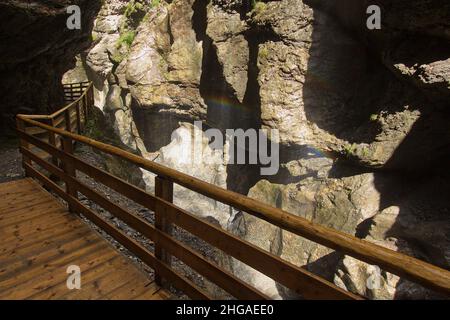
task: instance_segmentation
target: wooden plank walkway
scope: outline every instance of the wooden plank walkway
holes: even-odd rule
[[[153,300],[170,299],[169,293],[157,286],[149,277],[78,217],[70,212],[55,198],[32,179],[24,179],[8,183],[0,184],[0,299],[126,299]],[[69,290],[66,285],[68,275],[66,271],[69,265],[78,265],[81,270],[81,290]]]

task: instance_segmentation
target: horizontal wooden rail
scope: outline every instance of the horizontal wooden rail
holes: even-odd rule
[[[84,83],[80,84],[68,84],[64,86],[75,87],[82,86],[85,90],[76,100],[50,115],[26,115],[26,118],[36,120],[42,123],[45,123],[53,127],[65,130],[71,132],[76,132],[81,133],[88,119],[90,109],[94,104],[94,98],[93,85],[89,83]],[[27,126],[21,119],[17,118],[18,126],[24,128],[26,132],[45,140],[58,147],[62,145],[60,136],[39,127],[33,126]],[[53,156],[50,154],[41,153],[40,156],[51,157]]]
[[[278,257],[261,249],[199,219],[168,202],[145,192],[136,198],[137,202],[148,207],[154,207],[158,204],[165,208],[165,213],[177,224],[239,260],[264,273],[289,288],[309,299],[359,299],[356,295],[347,292],[301,268],[295,266],[282,260]],[[179,243],[153,227],[142,219],[134,216],[118,206],[111,203],[106,199],[52,165],[34,155],[27,149],[21,148],[22,153],[42,167],[69,183],[86,196],[113,214],[117,214],[119,218],[152,240],[161,241],[163,247],[187,264],[237,298],[248,299],[262,299],[267,297],[253,289],[239,279],[207,262],[187,247]],[[123,181],[99,169],[86,164],[81,160],[27,134],[19,131],[20,137],[49,153],[54,154],[64,162],[69,163],[98,181],[106,181],[106,185],[120,190],[120,186],[127,186]],[[89,166],[91,170],[82,170]],[[191,228],[192,223],[198,227]],[[204,230],[198,234],[198,230]],[[177,219],[173,219],[175,215]]]
[[[143,261],[154,269],[157,270],[172,283],[191,297],[198,299],[210,299],[209,295],[189,280],[179,274],[159,260],[155,258],[153,254],[140,244],[134,240],[129,238],[125,233],[118,229],[113,225],[102,218],[75,198],[66,193],[63,189],[44,175],[39,172],[29,164],[24,164],[24,168],[28,175],[38,180],[44,185],[53,191],[66,201],[79,212],[110,235],[117,241]]]
[[[23,165],[27,174],[39,180],[67,202],[71,211],[81,213],[155,270],[155,282],[160,283],[163,278],[193,298],[210,299],[206,292],[172,269],[171,256],[175,257],[235,297],[242,299],[264,299],[269,298],[228,271],[221,268],[172,236],[171,231],[174,224],[196,236],[306,298],[313,299],[361,299],[356,295],[350,293],[321,278],[219,228],[172,204],[173,187],[175,183],[255,216],[281,228],[369,263],[378,265],[385,270],[438,291],[450,294],[450,272],[414,258],[390,250],[335,230],[315,224],[304,219],[245,196],[226,190],[106,144],[72,133],[75,130],[81,133],[87,120],[89,108],[93,105],[93,88],[91,83],[65,85],[66,98],[78,99],[49,116],[18,115],[18,134],[21,139],[21,151],[23,155]],[[117,156],[157,175],[156,181],[156,195],[152,195],[100,169],[96,168],[73,155],[73,142],[80,142],[111,155]],[[141,205],[155,212],[155,226],[116,204],[75,178],[77,170]],[[78,191],[154,243],[154,254],[77,200]],[[65,183],[65,191],[34,167],[33,162]],[[49,163],[48,155],[53,160]]]
[[[219,286],[236,297],[242,299],[268,299],[268,297],[253,288],[232,274],[219,268],[207,260],[190,248],[173,238],[156,229],[149,223],[140,217],[129,212],[125,209],[111,202],[105,197],[69,175],[57,167],[32,153],[28,149],[21,148],[21,152],[46,170],[57,176],[63,181],[69,184],[75,189],[89,198],[137,231],[152,241],[160,241],[165,248],[171,253]],[[47,145],[51,148],[53,146]]]
[[[78,83],[64,84],[63,86],[64,94],[64,98],[66,102],[69,102],[77,100],[81,97],[82,97],[85,92],[85,90],[89,88],[90,83],[88,82],[81,82],[83,83]]]
[[[117,177],[116,177],[105,171],[95,167],[76,157],[70,154],[68,154],[31,135],[19,130],[18,135],[23,139],[43,150],[48,153],[52,153],[64,161],[71,162],[75,168],[91,177],[95,178],[96,181],[101,183],[141,205],[153,211],[155,210],[157,198],[141,189]]]
[[[85,88],[83,93],[76,100],[65,106],[59,109],[53,113],[49,115],[22,115],[29,119],[42,120],[46,120],[53,119],[61,115],[63,115],[66,110],[71,109],[82,99],[88,95],[92,95],[93,85],[92,83],[88,83],[88,84]]]
[[[179,172],[120,149],[91,139],[40,123],[20,114],[18,118],[33,126],[39,127],[48,131],[88,145],[106,153],[117,156],[182,186],[246,212],[288,231],[371,264],[379,265],[382,269],[404,278],[421,284],[427,287],[450,295],[450,272],[420,260],[357,238],[353,236],[311,222],[305,219],[239,194],[216,186]],[[165,207],[176,216],[180,209],[166,202]]]

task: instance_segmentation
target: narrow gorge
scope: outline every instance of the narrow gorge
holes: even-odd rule
[[[90,124],[89,136],[115,145],[151,160],[226,189],[243,194],[317,223],[423,260],[445,269],[450,270],[450,8],[447,0],[343,0],[337,1],[315,0],[116,0],[92,1],[72,0],[30,4],[26,1],[7,1],[0,4],[1,28],[0,64],[2,97],[0,130],[4,136],[12,135],[16,113],[46,113],[62,106],[62,83],[92,81],[95,89],[95,121]],[[174,190],[174,204],[294,264],[321,276],[342,288],[371,299],[433,299],[441,296],[421,286],[284,230],[246,213],[177,185]],[[279,169],[272,175],[261,174],[264,163],[233,164],[223,161],[223,156],[234,152],[226,139],[219,148],[207,129],[217,129],[225,135],[227,129],[278,131]],[[296,299],[300,297],[258,271],[218,251],[213,253],[220,265],[274,299]],[[102,159],[109,171],[154,193],[154,173],[124,165],[106,157]],[[69,2],[81,6],[82,30],[59,30],[56,26],[68,18],[65,9]],[[368,5],[378,5],[382,10],[382,29],[372,31],[366,27]],[[195,155],[194,136],[200,139],[201,153]]]

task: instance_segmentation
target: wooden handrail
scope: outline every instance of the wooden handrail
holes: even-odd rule
[[[217,266],[174,238],[171,233],[173,223],[178,226],[246,264],[306,298],[317,299],[360,299],[360,297],[344,290],[325,280],[215,226],[172,204],[174,183],[253,215],[283,229],[368,263],[378,265],[384,270],[437,291],[450,295],[450,272],[420,260],[312,222],[300,217],[237,193],[224,189],[112,146],[72,132],[76,129],[81,134],[88,117],[89,109],[93,104],[93,86],[82,83],[68,86],[77,88],[77,93],[86,88],[77,100],[50,115],[17,115],[17,130],[21,143],[20,150],[23,156],[23,166],[27,174],[39,180],[67,202],[71,211],[82,214],[105,231],[155,270],[155,280],[160,284],[167,280],[193,298],[209,299],[208,294],[172,269],[170,256],[174,256],[234,296],[245,299],[267,299],[265,295],[227,271]],[[73,142],[79,142],[111,155],[119,157],[155,174],[155,195],[150,194],[100,169],[96,168],[73,155]],[[83,172],[92,178],[156,213],[154,226],[109,200],[77,179],[76,170]],[[155,243],[155,249],[152,253],[84,205],[78,199],[78,191]],[[33,162],[66,184],[65,191],[35,168]],[[30,146],[40,149],[47,157],[41,158]],[[38,138],[43,133],[47,134],[48,142]],[[27,130],[27,125],[32,126],[31,130]]]
[[[178,258],[183,261],[189,261],[188,264],[195,264],[202,274],[211,275],[212,271],[218,280],[222,287],[226,288],[228,292],[243,296],[247,299],[267,299],[267,296],[256,291],[244,282],[228,272],[222,270],[214,265],[190,248],[178,241],[155,228],[149,223],[140,217],[128,212],[119,206],[110,202],[107,198],[65,173],[57,167],[38,157],[26,149],[21,148],[21,152],[42,167],[53,174],[58,175],[61,180],[64,181],[74,189],[79,191],[119,218],[133,228],[151,240],[161,242],[163,246]]]
[[[28,118],[24,115],[18,115],[18,117],[29,124],[88,145],[106,153],[117,156],[143,168],[189,189],[239,209],[298,235],[371,264],[375,264],[387,271],[440,292],[450,295],[450,272],[446,270],[420,260],[335,230],[311,222],[305,219],[234,192],[216,186],[125,151],[119,148],[79,135],[49,126]]]
[[[45,186],[50,189],[63,199],[68,202],[69,205],[74,208],[95,224],[106,232],[125,247],[132,252],[143,261],[154,269],[157,269],[161,274],[172,282],[176,287],[180,288],[190,296],[196,299],[211,299],[206,292],[178,273],[174,271],[167,265],[155,258],[155,256],[143,246],[134,240],[129,238],[125,233],[98,215],[93,211],[81,203],[79,200],[65,192],[62,188],[31,166],[29,163],[24,164],[24,168],[28,174],[41,182]]]
[[[59,109],[53,113],[49,115],[22,115],[29,119],[42,120],[46,120],[53,119],[60,115],[61,115],[67,110],[71,108],[75,105],[88,94],[93,87],[93,83],[89,83],[82,95],[76,100],[65,106]]]
[[[249,243],[242,240],[227,232],[193,216],[189,213],[177,207],[165,200],[147,193],[73,156],[22,131],[18,131],[20,137],[32,144],[61,159],[63,163],[70,163],[72,166],[108,187],[122,194],[153,211],[157,211],[163,208],[166,218],[190,232],[198,236],[228,254],[269,276],[280,283],[309,299],[359,299],[359,297],[343,290],[313,274],[289,263]],[[160,237],[156,239],[148,233],[145,224],[139,224],[132,215],[100,198],[94,191],[87,190],[86,186],[74,180],[63,173],[55,166],[34,155],[25,148],[20,148],[23,155],[32,160],[49,172],[58,176],[65,182],[76,186],[77,190],[135,229],[156,242],[161,242],[161,247],[183,260],[189,252],[184,251],[173,251],[181,246],[171,247],[165,235],[158,231]],[[236,289],[240,289],[238,297],[250,298],[248,288],[242,288],[243,284],[237,281],[220,282],[221,271],[215,271],[214,276],[210,273],[208,279],[218,284],[229,292],[234,294]],[[197,260],[197,264],[192,267],[201,268],[200,273],[211,272],[210,268],[203,268],[205,264]],[[261,293],[253,292],[253,296],[265,297]],[[169,265],[166,261],[155,254],[157,258]],[[186,261],[188,265],[196,260],[194,256],[194,260]],[[198,230],[203,230],[199,235]],[[131,215],[124,218],[126,214]]]

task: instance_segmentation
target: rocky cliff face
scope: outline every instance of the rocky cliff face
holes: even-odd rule
[[[87,73],[97,87],[96,102],[115,129],[122,142],[146,157],[223,187],[243,193],[316,222],[420,258],[445,268],[450,268],[449,251],[450,203],[444,194],[449,191],[448,166],[450,158],[450,107],[448,98],[450,91],[450,9],[447,1],[370,1],[382,7],[382,30],[366,29],[368,1],[283,0],[279,1],[217,0],[130,1],[106,0],[100,12],[94,30],[94,43],[83,58]],[[208,218],[248,240],[298,265],[304,266],[345,288],[369,297],[382,299],[432,297],[427,290],[360,262],[281,230],[248,215],[180,188],[175,195],[176,203],[203,217]],[[275,176],[260,176],[258,165],[233,165],[222,162],[217,150],[212,150],[206,128],[278,129],[280,137],[280,169]],[[232,259],[224,259],[223,263],[237,274],[251,282],[273,297],[291,298],[291,293],[260,274]],[[195,155],[209,163],[191,161],[195,150],[193,137],[197,137],[203,153]],[[153,189],[153,177],[147,172],[142,173],[148,189]],[[203,130],[191,124],[196,120],[203,121]],[[223,152],[230,152],[229,145],[223,144]]]
[[[75,55],[88,48],[94,19],[100,7],[100,0],[76,0],[72,1],[62,0],[42,1],[38,2],[28,1],[7,1],[0,2],[0,71],[1,75],[0,84],[0,94],[1,98],[0,111],[0,134],[10,133],[15,127],[14,115],[18,113],[47,113],[63,105],[63,97],[61,80],[64,73],[75,66]],[[81,10],[81,30],[68,30],[66,23],[70,15],[65,9],[71,5],[78,5]]]

